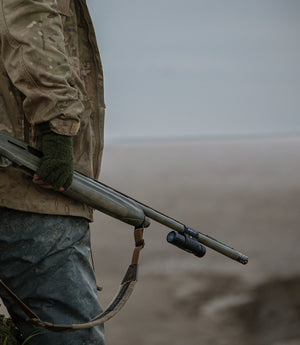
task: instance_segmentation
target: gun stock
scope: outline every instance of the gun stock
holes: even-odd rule
[[[75,170],[72,185],[64,194],[74,199],[84,203],[106,214],[135,227],[148,227],[150,224],[149,218],[172,229],[177,233],[171,232],[167,238],[168,242],[178,247],[199,257],[204,256],[206,246],[230,258],[243,264],[247,264],[248,260],[247,256],[237,251],[228,245],[200,232],[194,230],[180,222],[104,184],[80,173]],[[20,140],[15,139],[3,133],[0,133],[0,157],[2,157],[2,167],[5,168],[11,164],[24,172],[32,176],[39,166],[40,162],[41,153]]]

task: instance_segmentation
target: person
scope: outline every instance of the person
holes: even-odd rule
[[[103,87],[103,72],[92,21],[85,0],[0,0],[0,131],[22,140],[43,152],[41,164],[33,179],[14,167],[0,169],[0,279],[44,321],[60,324],[81,323],[90,320],[102,311],[97,297],[95,276],[90,260],[90,223],[93,219],[93,210],[86,205],[66,197],[62,192],[70,187],[74,169],[94,178],[99,176],[103,146],[103,138],[105,109]],[[91,344],[104,345],[104,330],[102,325],[94,328],[67,333],[41,332],[30,339],[29,344],[58,345]],[[25,322],[26,316],[2,288],[0,295],[13,321],[21,331],[25,340],[38,329]]]

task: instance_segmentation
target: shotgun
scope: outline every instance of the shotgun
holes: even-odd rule
[[[148,227],[150,224],[149,218],[158,222],[173,230],[167,236],[167,241],[172,244],[182,249],[199,257],[204,256],[206,251],[205,246],[210,248],[230,258],[243,264],[247,264],[248,257],[226,244],[210,236],[197,231],[174,219],[110,187],[75,170],[72,184],[68,190],[63,192],[67,196],[84,203],[106,214],[135,227],[135,228]],[[39,166],[42,153],[29,145],[6,134],[0,132],[0,167],[3,168],[13,166],[32,176]]]

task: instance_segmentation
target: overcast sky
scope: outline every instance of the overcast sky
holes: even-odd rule
[[[106,139],[148,137],[185,137],[209,135],[241,135],[300,132],[300,1],[295,0],[140,0],[87,0],[93,18],[104,69],[106,102],[107,106],[106,119]]]

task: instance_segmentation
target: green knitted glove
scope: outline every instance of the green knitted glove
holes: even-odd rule
[[[72,185],[74,167],[73,146],[73,138],[70,136],[61,135],[51,131],[48,123],[42,123],[39,127],[42,137],[42,144],[43,156],[41,160],[41,164],[36,173],[40,179],[44,181],[45,185],[49,185],[58,190],[62,187],[66,190]]]

